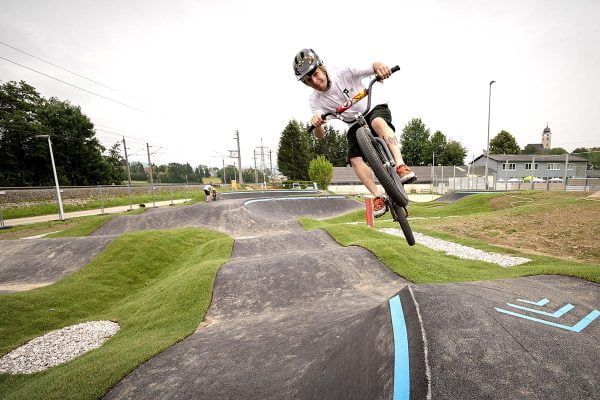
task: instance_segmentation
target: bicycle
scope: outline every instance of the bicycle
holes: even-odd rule
[[[385,141],[372,133],[364,117],[363,113],[359,113],[354,119],[345,119],[340,115],[362,99],[367,97],[367,106],[364,115],[369,112],[371,104],[371,92],[373,84],[381,80],[378,76],[370,82],[368,87],[341,105],[337,107],[335,112],[329,112],[320,116],[324,120],[330,116],[351,124],[356,122],[360,125],[356,134],[359,145],[367,162],[383,187],[387,195],[385,200],[395,222],[399,223],[407,243],[412,247],[415,243],[414,235],[407,219],[408,214],[407,207],[409,200],[405,190],[396,171],[396,164]],[[401,69],[398,65],[390,69],[393,74]],[[313,130],[315,126],[310,126],[309,133]]]

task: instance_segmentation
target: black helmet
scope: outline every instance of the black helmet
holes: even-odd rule
[[[323,63],[319,56],[313,51],[315,50],[305,48],[299,51],[296,55],[294,59],[293,67],[295,75],[298,80],[305,80],[306,77],[310,77],[317,67],[322,65]]]

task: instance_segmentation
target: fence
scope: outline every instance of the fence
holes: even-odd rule
[[[554,181],[550,180],[531,182],[527,182],[520,180],[495,180],[492,176],[488,176],[488,189],[485,188],[485,176],[471,176],[469,177],[460,177],[438,178],[432,181],[431,186],[432,193],[444,194],[448,192],[467,190],[484,190],[503,191],[526,190],[557,191],[569,191],[592,192],[600,191],[600,178],[567,178],[565,181],[559,180]]]
[[[60,188],[63,205],[72,206],[81,206],[97,201],[103,214],[105,203],[110,199],[128,197],[130,210],[133,206],[133,196],[149,195],[153,203],[155,196],[159,196],[164,200],[175,200],[177,192],[202,191],[204,184],[158,184],[148,185],[106,185],[75,187],[65,186]],[[0,189],[0,225],[3,224],[2,209],[6,212],[6,208],[15,209],[23,207],[57,203],[55,187],[8,187]]]

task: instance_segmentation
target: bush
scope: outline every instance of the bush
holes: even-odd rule
[[[308,174],[311,180],[317,182],[319,189],[326,190],[333,176],[333,166],[323,155],[319,155],[314,159],[310,161]]]

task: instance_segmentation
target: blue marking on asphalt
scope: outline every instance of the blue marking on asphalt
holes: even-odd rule
[[[410,386],[409,359],[408,340],[406,326],[400,298],[397,295],[392,298],[389,301],[394,339],[394,346],[395,350],[393,400],[406,400],[410,398]]]
[[[550,300],[546,298],[542,299],[537,302],[530,301],[528,300],[518,299],[516,300],[522,302],[526,303],[531,304],[538,306],[544,306],[549,303]]]
[[[569,303],[553,313],[538,310],[509,303],[505,303],[508,305],[515,308],[535,313],[555,318],[558,318],[562,316],[575,307]]]
[[[600,315],[600,311],[594,310],[587,315],[586,317],[582,318],[579,322],[572,326],[569,326],[548,321],[521,314],[498,308],[494,308],[499,312],[507,314],[537,322],[559,328],[578,333],[584,329]]]

